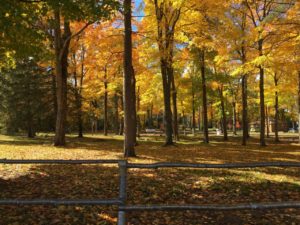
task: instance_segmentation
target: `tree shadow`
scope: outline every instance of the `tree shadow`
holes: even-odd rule
[[[92,165],[87,166],[81,165],[39,165],[31,167],[25,176],[21,176],[15,179],[4,180],[0,180],[1,199],[70,199],[113,199],[118,198],[118,169],[115,167],[108,167]],[[1,224],[115,224],[117,214],[116,207],[100,206],[0,206],[0,210]]]
[[[230,204],[237,203],[300,200],[300,187],[290,182],[276,182],[268,180],[263,181],[249,175],[244,175],[234,170],[208,170],[172,169],[144,170],[130,169],[128,173],[128,204]],[[9,180],[0,179],[1,199],[15,198],[22,199],[48,198],[57,199],[113,199],[118,197],[118,187],[119,181],[118,168],[114,166],[80,165],[35,165],[23,176]],[[141,212],[129,213],[128,219],[130,224],[207,224],[290,224],[299,222],[299,210],[281,210],[249,211],[239,212],[193,212],[189,211],[183,212]],[[116,224],[117,216],[117,207],[112,207],[84,206],[85,207],[71,206],[0,206],[0,212],[1,224]]]
[[[241,173],[230,170],[218,170],[160,169],[155,171],[147,170],[130,172],[128,189],[132,191],[128,193],[129,204],[177,204],[181,205],[186,204],[234,204],[239,203],[262,202],[300,201],[300,185],[296,185],[292,182],[277,182],[268,180],[246,177],[242,177]],[[289,209],[285,210],[266,210],[262,211],[258,210],[234,211],[226,212],[211,212],[205,211],[197,212],[193,211],[177,212],[136,212],[130,213],[130,217],[131,224],[194,224],[270,224],[298,224],[300,221],[300,209]],[[151,185],[147,184],[149,181]]]

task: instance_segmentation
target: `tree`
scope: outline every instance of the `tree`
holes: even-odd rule
[[[83,107],[82,109],[83,101],[83,94],[82,96],[84,82],[84,78],[85,78],[88,71],[86,68],[86,47],[83,42],[83,37],[79,36],[78,36],[77,40],[73,42],[70,50],[71,54],[71,61],[70,59],[71,68],[73,75],[72,80],[73,78],[73,90],[75,99],[75,107],[78,133],[78,137],[81,138],[83,137]]]
[[[173,145],[173,140],[172,135],[174,131],[175,138],[176,140],[178,136],[177,117],[177,105],[175,82],[174,78],[173,59],[174,37],[176,24],[179,19],[181,10],[181,6],[177,6],[170,1],[166,0],[160,1],[154,0],[155,12],[157,24],[157,40],[160,56],[160,64],[163,83],[164,103],[165,130],[166,139],[164,145]],[[171,92],[172,90],[173,110],[173,118],[172,120],[171,99]]]
[[[274,32],[268,25],[275,21],[279,20],[281,15],[285,14],[289,8],[291,2],[283,0],[275,2],[271,0],[261,1],[251,1],[245,0],[244,2],[247,9],[247,15],[251,21],[254,28],[254,32],[256,33],[256,46],[258,51],[258,55],[256,59],[254,59],[259,70],[259,76],[260,110],[260,145],[265,147],[265,103],[264,88],[265,70],[264,66],[265,58],[269,51],[265,46]]]
[[[117,4],[113,1],[108,0],[100,4],[91,3],[87,1],[81,4],[73,3],[58,2],[52,6],[54,14],[54,37],[55,55],[56,61],[55,65],[56,70],[57,92],[57,115],[56,126],[55,139],[54,144],[57,146],[65,145],[65,130],[67,107],[67,91],[68,59],[69,47],[71,39],[77,36],[85,30],[91,24],[96,21],[100,21],[101,19],[110,17],[112,11],[116,9]],[[80,30],[73,34],[72,33],[70,27],[70,20],[84,20],[88,21]],[[75,17],[72,18],[73,12],[67,9],[77,9],[86,13],[82,15],[75,14]],[[64,17],[63,22],[63,32],[61,29],[61,14]]]
[[[25,132],[29,138],[34,138],[36,133],[40,131],[47,131],[52,129],[52,123],[55,117],[53,103],[51,100],[52,95],[52,82],[51,73],[47,72],[47,69],[40,66],[32,59],[19,60],[16,63],[16,68],[6,69],[0,73],[1,77],[0,84],[1,94],[0,92],[1,102],[1,127],[6,133],[11,134],[19,132]]]
[[[204,139],[204,143],[209,143],[209,136],[208,127],[207,104],[207,93],[206,80],[205,71],[206,73],[205,64],[205,50],[203,49],[201,50],[200,51],[200,65],[201,73],[202,91],[202,100],[203,118],[203,123]]]
[[[134,70],[132,62],[132,32],[131,17],[132,19],[131,12],[131,0],[124,0],[123,6],[124,8],[124,24],[125,28],[124,45],[124,93],[124,131],[125,135],[124,144],[124,157],[135,157],[135,151],[134,147],[136,143],[136,109],[135,86],[135,77]]]

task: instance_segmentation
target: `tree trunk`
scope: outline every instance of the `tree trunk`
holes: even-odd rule
[[[82,101],[80,91],[78,86],[77,85],[77,80],[76,75],[74,75],[75,79],[75,97],[77,112],[77,121],[78,133],[78,137],[81,138],[83,137],[83,129],[82,112]]]
[[[165,146],[173,144],[173,139],[172,135],[173,131],[172,127],[173,123],[172,122],[171,99],[171,86],[173,82],[174,77],[173,72],[173,56],[174,40],[175,26],[179,18],[180,14],[180,9],[175,9],[170,11],[167,7],[168,4],[161,3],[160,4],[158,0],[154,0],[155,11],[156,15],[157,25],[157,34],[158,36],[157,41],[160,54],[160,61],[161,71],[163,83],[164,105],[164,113],[165,135]],[[177,116],[176,95],[173,101],[175,107],[173,112],[176,119]],[[175,136],[178,130],[175,125]]]
[[[85,54],[85,49],[84,45],[82,45],[81,54],[81,69],[80,80],[78,94],[78,129],[78,137],[81,138],[83,137],[83,126],[82,109],[82,96],[83,82],[85,74],[84,68]]]
[[[108,92],[107,87],[108,89],[107,74],[107,68],[105,65],[104,72],[104,131],[103,129],[104,136],[107,136],[108,134]]]
[[[206,84],[205,67],[205,51],[203,50],[201,50],[200,58],[201,68],[202,87],[202,99],[203,117],[203,123],[204,137],[204,141],[205,143],[209,143],[208,123],[207,112],[207,95]]]
[[[183,126],[183,131],[185,137],[186,135],[186,118],[184,110],[182,110],[182,114]],[[181,105],[183,105],[183,101],[182,100]]]
[[[56,78],[55,73],[54,75],[51,71],[52,83],[52,97],[54,109],[53,121],[52,119],[51,122],[52,120],[51,124],[51,128],[52,128],[54,132],[55,130],[55,121],[57,114],[57,103],[56,88]]]
[[[201,115],[201,107],[199,104],[198,111],[198,127],[199,133],[202,129],[201,128],[201,118],[202,120]]]
[[[65,144],[66,121],[67,107],[67,80],[68,70],[67,72],[68,64],[68,57],[70,40],[69,38],[71,35],[70,24],[66,19],[64,22],[64,35],[61,34],[60,19],[60,10],[57,8],[54,13],[55,19],[55,26],[54,33],[55,33],[54,37],[55,41],[56,71],[56,79],[57,85],[56,83],[57,91],[57,109],[56,128],[54,146],[64,146]]]
[[[171,83],[172,91],[172,95],[173,111],[173,123],[174,139],[177,141],[179,141],[178,123],[178,119],[177,104],[177,92],[175,84],[175,80],[173,72],[173,67],[170,72],[173,75],[169,75],[172,77],[172,85]]]
[[[141,129],[141,122],[140,117],[138,113],[140,109],[140,87],[137,87],[137,94],[136,98],[137,96],[136,101],[137,101],[136,104],[137,118],[136,116],[137,120],[137,137],[140,137]]]
[[[29,119],[28,121],[28,125],[27,123],[28,127],[27,137],[30,138],[34,138],[35,136],[35,134],[32,123]]]
[[[29,138],[33,138],[35,137],[35,133],[34,128],[33,120],[31,112],[30,111],[28,116],[29,116],[27,119],[27,137]]]
[[[232,116],[233,120],[233,125],[232,123],[233,129],[233,135],[237,135],[236,122],[237,124],[236,120],[237,122],[236,109],[236,103],[235,100],[232,104],[233,114],[233,118]]]
[[[81,73],[80,80],[80,84],[78,84],[77,74],[76,67],[76,54],[73,54],[73,57],[75,65],[74,64],[75,69],[73,75],[74,80],[75,98],[75,102],[77,113],[77,121],[78,133],[78,137],[81,138],[83,137],[83,133],[82,116],[82,106],[81,91],[83,82],[84,70],[83,62],[83,58],[82,56]]]
[[[210,116],[211,118],[210,123],[210,127],[213,128],[214,126],[214,122],[213,124],[214,119],[213,104],[213,102],[210,102]]]
[[[247,76],[245,73],[242,78],[242,122],[243,130],[242,145],[246,145],[247,144],[248,134],[248,102],[247,83]]]
[[[192,129],[193,135],[195,135],[196,119],[195,117],[197,116],[194,114],[196,114],[195,110],[196,112],[195,105],[195,95],[193,87],[192,90]]]
[[[114,96],[114,111],[115,115],[114,124],[115,133],[116,135],[119,134],[119,115],[118,102],[118,98],[119,100],[117,93],[115,93]]]
[[[134,121],[134,134],[135,146],[139,145],[138,144],[137,139],[137,116],[136,99],[136,85],[135,72],[133,66],[132,67],[132,90],[131,88],[132,96],[133,113]]]
[[[299,145],[300,143],[300,71],[298,71],[298,126],[299,140]]]
[[[153,118],[153,103],[151,103],[150,110],[150,115],[149,113],[150,117],[149,116],[150,121],[149,119],[150,128],[153,128],[154,127]]]
[[[27,104],[28,104],[27,119],[27,137],[29,138],[33,138],[35,137],[34,126],[33,119],[33,115],[31,111],[31,104],[30,99]]]
[[[260,101],[260,145],[262,146],[266,146],[265,139],[265,109],[264,90],[264,69],[260,64],[259,69],[260,80],[259,83]],[[259,52],[259,56],[262,56],[263,54],[263,39],[260,39],[258,42]]]
[[[119,131],[119,135],[123,135],[124,131],[124,115],[122,115],[120,119]],[[125,112],[124,111],[124,103],[123,98],[124,100],[123,96],[123,92],[121,92],[120,103],[121,101],[121,111]]]
[[[173,131],[172,126],[172,121],[171,102],[171,95],[170,97],[171,85],[170,80],[168,80],[166,70],[166,64],[163,59],[162,61],[161,59],[161,66],[163,85],[164,105],[164,116],[165,136],[165,146],[174,144],[173,143],[173,139],[172,135]]]
[[[125,28],[124,45],[124,101],[124,130],[125,134],[124,141],[124,157],[136,157],[134,146],[135,148],[136,141],[136,118],[135,111],[136,113],[135,104],[135,95],[132,93],[135,92],[135,83],[134,72],[132,62],[132,41],[131,10],[131,0],[124,0],[124,24]]]
[[[220,99],[221,103],[222,117],[222,126],[224,141],[227,141],[228,140],[227,127],[227,121],[225,109],[224,99],[223,92],[223,87],[220,87],[219,90]]]
[[[265,108],[266,112],[265,110],[266,120],[266,122],[265,120],[267,128],[267,130],[266,128],[267,132],[267,138],[270,138],[270,134],[269,123],[269,110],[267,105]]]
[[[278,79],[275,74],[274,80],[275,86],[275,107],[274,105],[275,111],[275,117],[274,126],[275,138],[275,142],[279,142],[278,128],[279,116],[279,96],[277,88],[278,88]]]

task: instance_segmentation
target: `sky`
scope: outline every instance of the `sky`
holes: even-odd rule
[[[141,7],[140,6],[143,2],[143,0],[136,0],[134,1],[135,5],[135,9],[133,11],[133,16],[143,16],[144,14],[143,10],[137,10]],[[142,18],[137,18],[137,20],[141,20],[143,18],[141,17]]]

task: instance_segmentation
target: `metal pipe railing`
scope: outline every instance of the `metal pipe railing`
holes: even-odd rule
[[[34,199],[30,200],[12,199],[8,199],[6,200],[0,200],[0,205],[120,205],[121,201],[118,199],[102,199],[88,200],[84,199],[80,200],[71,200],[51,199]]]
[[[16,159],[0,159],[0,164],[117,164],[122,161],[125,161],[123,160],[54,160],[44,160],[26,159],[22,160]]]
[[[120,209],[123,205],[123,207],[126,206],[127,194],[126,188],[127,186],[127,161],[120,161],[118,165],[119,165],[120,173],[119,193],[119,198],[121,202],[120,206],[119,204],[118,219],[118,225],[125,225],[126,223],[126,213],[125,211]]]
[[[243,163],[208,164],[190,163],[180,163],[162,162],[150,164],[128,163],[127,160],[30,160],[32,159],[24,160],[15,159],[17,160],[0,159],[0,164],[118,164],[120,176],[119,181],[119,199],[101,199],[89,200],[85,199],[79,200],[68,200],[46,199],[20,200],[22,199],[8,199],[0,200],[0,205],[113,205],[118,206],[118,225],[126,225],[126,212],[131,211],[168,211],[185,210],[208,211],[247,210],[256,210],[296,208],[300,208],[300,202],[289,202],[257,203],[253,203],[229,205],[151,205],[126,205],[127,195],[126,189],[127,185],[127,169],[133,169],[131,168],[142,169],[175,168],[191,168],[214,169],[222,169],[268,167],[300,167],[300,163],[296,162],[265,162]]]
[[[126,211],[180,211],[184,210],[199,211],[219,211],[242,210],[255,210],[259,209],[261,210],[276,209],[299,208],[300,208],[300,202],[277,202],[279,203],[273,202],[275,203],[250,203],[246,204],[224,205],[171,205],[143,205],[125,206],[121,206],[120,209]]]
[[[248,168],[269,167],[300,167],[300,162],[265,162],[243,163],[231,163],[219,164],[187,163],[180,163],[164,162],[160,162],[158,163],[148,164],[130,163],[128,164],[128,168],[148,169],[169,168],[193,168],[214,169],[220,169],[225,168],[223,169],[243,168]]]

